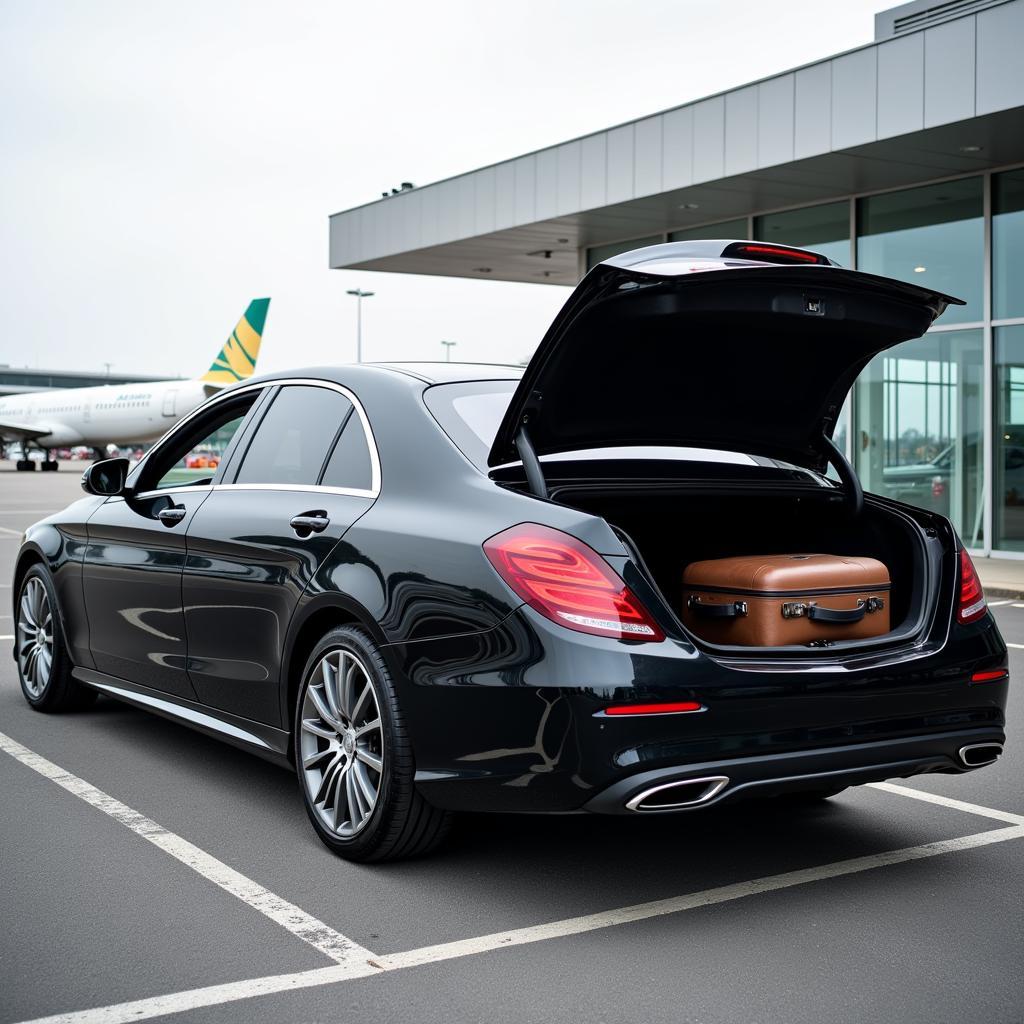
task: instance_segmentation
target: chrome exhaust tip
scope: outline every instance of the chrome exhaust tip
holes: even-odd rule
[[[1003,745],[994,742],[967,745],[959,749],[959,756],[964,765],[974,768],[994,763],[1003,752]]]
[[[711,776],[701,778],[676,780],[647,789],[632,797],[625,805],[628,810],[637,812],[654,811],[665,811],[692,807],[707,803],[720,793],[729,783],[729,778],[724,776]]]

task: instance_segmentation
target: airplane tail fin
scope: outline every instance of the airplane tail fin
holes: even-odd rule
[[[230,336],[221,349],[207,372],[198,379],[208,384],[227,386],[246,379],[253,374],[258,356],[270,298],[253,299]]]

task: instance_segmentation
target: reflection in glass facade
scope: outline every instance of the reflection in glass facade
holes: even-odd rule
[[[864,489],[948,515],[970,548],[983,543],[984,478],[983,468],[983,331],[973,330],[934,333],[904,343],[875,357],[858,379],[855,394],[856,413],[855,458]]]
[[[976,177],[863,198],[858,204],[857,269],[907,281],[967,300],[967,306],[950,306],[939,322],[943,324],[980,321],[983,317],[984,226],[983,221],[983,178]]]
[[[748,219],[744,217],[669,232],[668,240],[673,242],[709,239],[746,239],[748,234]]]
[[[807,248],[819,253],[846,267],[851,266],[850,227],[850,206],[848,200],[766,215],[755,219],[755,239]]]
[[[993,317],[999,319],[1024,316],[1024,169],[993,176],[992,189],[992,239]]]
[[[1015,325],[995,328],[994,372],[995,376],[994,413],[993,521],[994,547],[1006,550],[1024,551],[1024,325]]]

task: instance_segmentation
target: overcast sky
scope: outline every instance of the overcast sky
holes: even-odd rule
[[[377,293],[364,303],[364,359],[442,358],[441,338],[456,340],[455,358],[514,362],[530,353],[568,292],[556,286],[327,270],[328,214],[369,201],[405,179],[420,185],[691,100],[871,41],[879,0],[558,0],[506,2],[194,2],[3,0],[0,4],[0,273],[0,363],[47,368],[100,369],[109,360],[117,371],[191,376],[204,371],[251,296],[273,297],[259,367],[264,370],[354,359],[355,309],[344,290],[360,285]]]

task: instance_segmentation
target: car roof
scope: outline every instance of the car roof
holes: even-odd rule
[[[444,383],[483,380],[518,380],[523,374],[525,367],[521,365],[438,361],[419,361],[415,362],[382,362],[367,364],[413,376],[429,383]]]

